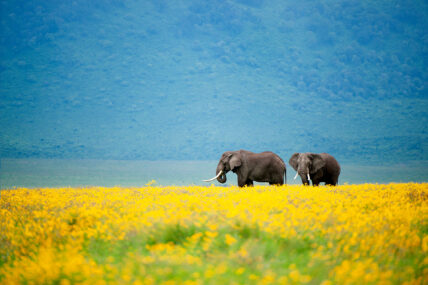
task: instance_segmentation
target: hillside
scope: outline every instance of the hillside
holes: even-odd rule
[[[428,95],[427,90],[428,4],[424,1],[317,1],[227,1],[75,1],[5,1],[1,2],[0,76],[0,157],[87,158],[126,159],[217,159],[223,151],[242,148],[255,151],[272,150],[287,158],[295,151],[329,152],[344,160],[379,161],[428,160],[427,125]]]

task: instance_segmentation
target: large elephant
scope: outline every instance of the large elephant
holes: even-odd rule
[[[318,186],[320,182],[325,182],[326,185],[337,185],[339,176],[341,171],[340,165],[334,157],[329,154],[325,153],[316,154],[314,153],[295,153],[290,157],[289,163],[297,172],[294,178],[295,180],[299,174],[303,184],[306,185],[310,185],[310,181],[311,179],[314,186]]]
[[[221,183],[225,183],[227,179],[225,174],[230,170],[237,174],[238,182],[238,187],[248,186],[252,186],[254,181],[261,182],[267,182],[272,185],[281,185],[285,183],[286,177],[286,167],[284,162],[278,155],[268,151],[260,153],[255,153],[244,150],[237,151],[228,151],[222,154],[216,170],[216,177],[203,181],[208,182],[216,179]]]

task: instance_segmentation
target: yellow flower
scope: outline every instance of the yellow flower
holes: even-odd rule
[[[218,227],[218,225],[214,224],[212,224],[207,227],[212,231],[217,231]]]
[[[218,232],[215,232],[207,231],[206,230],[205,235],[210,238],[214,238],[218,236]]]
[[[230,246],[231,245],[235,244],[237,241],[234,237],[229,234],[226,234],[225,236],[225,240],[226,244]]]
[[[61,285],[69,285],[72,283],[67,279],[61,279],[60,284]]]
[[[258,276],[254,274],[250,274],[249,277],[250,280],[256,280],[260,278]]]
[[[421,248],[422,246],[422,251],[424,252],[428,252],[428,235],[425,235],[422,241]]]
[[[215,271],[211,268],[209,268],[205,271],[204,276],[204,277],[208,279],[214,276],[215,275]]]
[[[300,282],[300,276],[301,276],[298,270],[292,270],[289,274],[290,279],[295,282]]]
[[[227,268],[226,264],[222,263],[216,267],[215,270],[216,275],[220,275],[224,274],[227,270]]]

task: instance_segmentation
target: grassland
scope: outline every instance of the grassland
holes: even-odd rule
[[[426,284],[428,277],[428,184],[379,184],[372,184],[317,188],[298,186],[257,186],[253,188],[187,186],[189,187],[93,188],[18,189],[1,191],[0,206],[0,284],[73,284],[78,283],[103,284],[282,284]]]

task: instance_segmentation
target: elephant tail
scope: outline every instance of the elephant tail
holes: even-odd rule
[[[286,168],[284,168],[284,184],[287,184],[287,177],[286,172]]]

